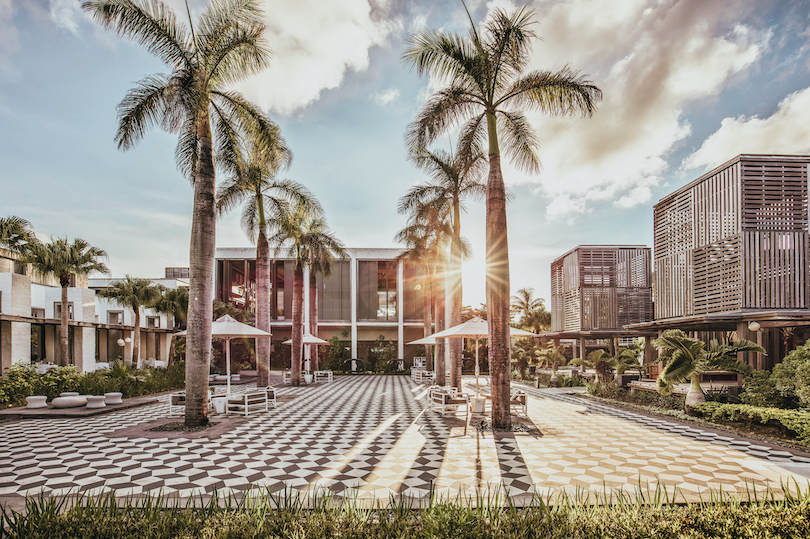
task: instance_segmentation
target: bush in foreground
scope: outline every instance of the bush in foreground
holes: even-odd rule
[[[137,537],[166,538],[309,538],[362,539],[410,537],[419,538],[673,538],[751,538],[810,537],[810,497],[796,485],[781,492],[757,496],[751,492],[740,497],[715,492],[699,503],[678,503],[678,493],[670,494],[660,485],[653,491],[633,496],[621,493],[594,497],[585,493],[570,496],[560,493],[553,504],[536,497],[529,506],[518,507],[497,496],[457,501],[431,501],[421,506],[406,498],[368,508],[353,500],[342,502],[331,496],[311,498],[290,492],[275,494],[255,490],[241,502],[215,497],[205,503],[194,499],[182,504],[168,497],[150,497],[135,499],[115,499],[111,493],[93,497],[79,496],[62,500],[30,498],[23,512],[4,510],[0,516],[0,537],[12,539],[39,539],[89,537],[100,538]]]

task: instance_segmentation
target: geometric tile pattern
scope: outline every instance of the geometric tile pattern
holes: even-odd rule
[[[542,434],[480,433],[471,428],[465,437],[461,418],[445,418],[425,410],[427,385],[413,383],[407,376],[338,376],[332,384],[303,387],[277,386],[279,396],[294,396],[268,412],[247,418],[217,438],[161,438],[119,435],[121,430],[168,416],[168,396],[161,396],[159,404],[86,418],[25,420],[0,424],[0,496],[110,490],[122,496],[161,492],[185,496],[217,490],[239,494],[253,487],[311,489],[326,488],[352,496],[384,498],[402,493],[421,499],[432,487],[449,496],[478,489],[503,489],[516,499],[557,489],[631,489],[660,480],[691,496],[709,488],[742,491],[749,485],[779,487],[781,481],[794,476],[804,485],[810,461],[807,454],[773,447],[587,401],[554,391],[525,388],[529,395],[529,420]],[[250,391],[250,385],[233,387],[234,392]]]

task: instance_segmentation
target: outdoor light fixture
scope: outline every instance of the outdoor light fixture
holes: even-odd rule
[[[753,321],[748,324],[748,329],[753,332],[759,331],[761,327],[761,326],[758,322],[754,321]]]
[[[129,337],[127,337],[123,340],[127,343],[131,343],[132,341],[133,340]]]
[[[117,343],[118,345],[123,347],[125,343],[124,339],[119,338],[117,341]]]

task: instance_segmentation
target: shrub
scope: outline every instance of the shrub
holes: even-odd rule
[[[788,410],[766,407],[760,407],[743,404],[725,404],[714,402],[698,403],[694,409],[708,420],[721,423],[741,423],[750,427],[754,422],[775,427],[790,437],[795,437],[801,444],[810,445],[810,412],[795,410]]]
[[[680,395],[661,395],[657,392],[643,391],[638,390],[634,393],[627,389],[619,387],[614,380],[606,384],[599,384],[589,381],[585,383],[588,393],[603,398],[645,406],[669,410],[683,410],[684,406],[685,397]]]

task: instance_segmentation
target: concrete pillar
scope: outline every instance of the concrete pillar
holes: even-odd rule
[[[654,352],[654,348],[652,345],[652,340],[650,336],[644,336],[644,363],[648,364],[653,362],[655,358],[653,356]]]
[[[616,354],[616,348],[617,350],[616,341],[617,339],[614,337],[610,337],[608,340],[609,349],[608,352],[610,356],[615,356]]]
[[[310,295],[312,292],[310,289],[310,267],[304,267],[304,296],[303,300],[304,304],[303,320],[304,334],[310,333],[310,322]],[[311,360],[311,346],[305,344],[302,349],[304,349],[303,356],[304,361]]]
[[[45,343],[44,350],[44,361],[48,363],[55,363],[58,346],[58,339],[59,325],[45,324],[44,327],[44,339]]]
[[[95,333],[96,329],[92,327],[85,327],[73,326],[73,358],[74,364],[78,372],[82,373],[87,372],[92,372],[95,368],[96,359],[95,358],[95,343],[96,345]]]
[[[0,345],[0,363],[3,369],[15,364],[30,364],[31,358],[31,324],[26,322],[4,322],[2,330],[2,345]],[[2,273],[0,277],[0,287],[2,303],[0,307],[0,312],[11,315],[31,317],[31,282],[28,276],[11,273]]]
[[[357,266],[357,261],[354,256],[350,252],[350,261],[350,316],[351,328],[350,332],[351,342],[351,358],[357,358],[358,350],[357,312],[357,281],[358,277]]]
[[[404,358],[404,274],[404,264],[400,261],[397,266],[397,314],[398,324],[397,329],[398,351],[397,359]]]
[[[748,340],[752,340],[748,326],[748,322],[742,321],[737,323],[737,329],[736,331],[738,340],[744,339]],[[737,359],[750,365],[756,368],[756,364],[752,354],[748,352],[741,352],[737,354]]]
[[[586,343],[586,339],[584,337],[580,337],[579,340],[579,357],[583,359],[585,359],[587,355]]]
[[[99,337],[98,342],[99,351],[98,349],[98,362],[108,362],[108,343],[109,331],[106,329],[97,329]]]

